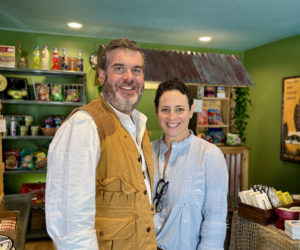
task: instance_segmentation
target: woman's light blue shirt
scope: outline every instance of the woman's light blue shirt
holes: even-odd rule
[[[209,249],[214,250],[223,249],[224,241],[226,234],[227,201],[228,181],[228,172],[226,162],[220,149],[216,146],[206,141],[195,136],[191,131],[191,135],[183,141],[172,143],[172,148],[168,164],[165,171],[165,178],[169,183],[168,190],[166,194],[162,196],[162,200],[163,206],[161,212],[155,213],[154,220],[158,246],[165,250],[190,250]],[[155,195],[157,183],[163,176],[165,153],[168,149],[161,138],[152,142],[153,158],[155,170],[154,179],[154,188],[153,195]]]

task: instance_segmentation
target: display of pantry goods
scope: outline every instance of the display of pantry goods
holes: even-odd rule
[[[36,83],[35,82],[34,87],[35,100],[40,101],[47,101],[66,102],[80,102],[82,87],[80,84],[74,84],[42,83]]]
[[[18,149],[14,148],[16,149],[11,149],[5,150],[4,154],[5,168],[7,170],[29,170],[42,169],[46,169],[47,165],[47,151],[45,150],[22,149]]]
[[[63,48],[61,51],[61,55],[59,55],[57,48],[53,48],[52,57],[50,61],[50,54],[47,45],[40,46],[36,45],[32,51],[32,60],[29,64],[30,68],[36,69],[49,70],[60,70],[79,71],[83,71],[83,56],[81,48],[78,51],[78,55],[74,56],[67,55],[67,49]],[[8,45],[0,45],[0,67],[9,67],[13,68],[17,66],[24,68],[28,68],[27,52],[21,50],[19,41],[16,42],[17,49],[20,59],[24,60],[27,62],[22,64],[18,63],[16,66],[16,47]],[[50,64],[51,61],[52,67]]]
[[[281,190],[277,190],[273,187],[272,187],[265,185],[258,184],[256,185],[251,186],[249,190],[247,190],[239,192],[239,196],[242,203],[259,208],[264,209],[270,209],[279,207],[279,206],[291,204],[293,203],[293,200],[289,192],[282,192]]]

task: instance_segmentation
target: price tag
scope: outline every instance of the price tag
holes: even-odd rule
[[[195,108],[194,109],[194,113],[202,112],[203,101],[199,99],[194,99]]]
[[[0,132],[6,132],[6,121],[4,119],[0,119]]]

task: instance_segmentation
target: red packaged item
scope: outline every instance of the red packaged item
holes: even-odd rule
[[[209,124],[208,121],[208,111],[207,109],[203,109],[202,112],[198,112],[197,115],[197,122],[198,126],[204,125],[208,125]]]
[[[31,203],[34,204],[45,204],[45,183],[23,183],[21,186],[20,192],[21,194],[26,193],[30,193],[32,194],[32,198]]]
[[[9,170],[13,169],[17,169],[19,165],[20,157],[20,150],[18,149],[9,149],[11,150],[7,150],[4,152],[5,162],[5,168]]]

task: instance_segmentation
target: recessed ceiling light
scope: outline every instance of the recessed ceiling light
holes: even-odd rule
[[[198,38],[199,40],[199,41],[203,42],[207,42],[211,41],[212,38],[208,36],[203,36]]]
[[[82,24],[81,24],[77,22],[69,22],[68,25],[70,28],[78,29],[82,27]]]

